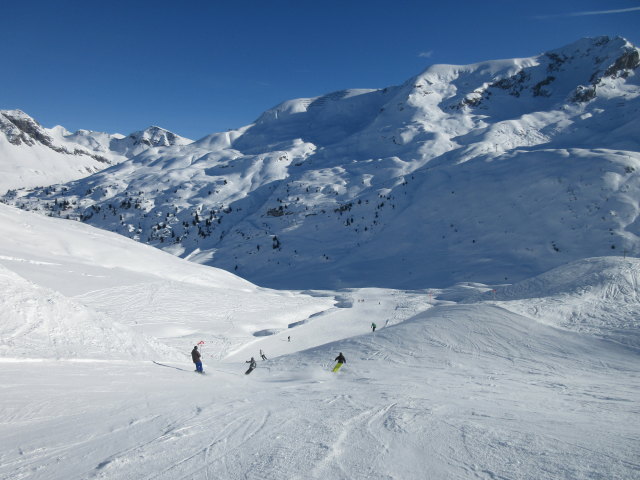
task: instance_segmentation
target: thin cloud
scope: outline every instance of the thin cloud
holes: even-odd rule
[[[622,9],[606,10],[595,11],[573,12],[568,13],[564,14],[544,15],[537,16],[534,18],[541,19],[567,17],[587,16],[594,15],[601,15],[621,13],[627,13],[631,12],[640,11],[640,6],[634,7]]]
[[[433,54],[433,50],[429,50],[429,51],[420,52],[418,55],[419,57],[426,58],[431,58]]]

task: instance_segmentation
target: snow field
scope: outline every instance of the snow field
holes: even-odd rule
[[[640,439],[632,418],[637,414],[639,384],[637,351],[587,335],[559,330],[491,305],[441,305],[391,327],[262,362],[249,377],[241,361],[207,363],[205,377],[194,374],[188,362],[159,366],[149,362],[8,364],[2,370],[6,406],[0,426],[7,447],[2,449],[0,474],[15,478],[167,478],[292,478],[438,478],[449,479],[484,478],[636,478],[640,471],[635,455]],[[348,361],[338,375],[328,371],[338,350],[344,352]],[[29,381],[17,380],[29,370]]]
[[[532,317],[558,327],[597,335],[625,345],[640,347],[640,307],[638,286],[640,282],[640,262],[634,258],[611,257],[591,259],[572,263],[570,268],[564,267],[552,270],[534,278],[497,290],[495,295],[484,293],[485,298],[491,296],[507,309]]]
[[[640,382],[637,340],[638,260],[619,257],[584,259],[510,287],[466,283],[443,289],[405,291],[382,289],[292,292],[261,289],[226,272],[193,264],[89,226],[41,217],[0,205],[0,226],[11,233],[0,238],[0,477],[13,480],[126,479],[327,479],[495,479],[640,479],[638,414],[640,405]],[[194,374],[189,352],[202,339],[206,376]],[[339,351],[348,361],[336,375],[330,372]],[[251,355],[259,366],[250,376],[244,374]],[[379,329],[371,334],[370,323],[375,322]],[[260,348],[269,359],[259,360]]]
[[[54,291],[34,285],[0,265],[0,289],[4,292],[0,299],[0,310],[2,310],[2,321],[0,325],[0,357],[33,358],[136,358],[140,359],[158,355],[176,358],[175,353],[165,345],[150,338],[145,338],[107,317],[95,313],[81,304],[69,299]]]

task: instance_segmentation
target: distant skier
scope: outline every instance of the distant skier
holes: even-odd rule
[[[292,341],[291,340],[291,338],[289,335],[288,337],[288,342]]]
[[[337,363],[333,369],[332,372],[336,372],[341,368],[344,363],[346,363],[346,360],[341,351],[338,356],[334,359]]]
[[[375,331],[377,327],[377,325],[376,324],[372,322],[371,324],[372,332],[376,332]]]
[[[257,366],[255,359],[252,356],[250,360],[251,361],[247,361],[244,363],[250,363],[250,367],[249,368],[245,373],[247,375],[251,373]]]
[[[194,346],[194,347],[191,353],[192,357],[192,359],[196,367],[195,371],[200,373],[204,373],[201,360],[201,355],[199,351],[197,346]]]
[[[260,355],[262,359],[263,360],[267,360],[267,358],[263,351],[261,349],[260,351]]]

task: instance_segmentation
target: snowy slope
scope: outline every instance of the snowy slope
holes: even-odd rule
[[[507,287],[497,289],[495,293],[485,293],[486,297],[496,299],[499,304],[510,310],[564,329],[592,334],[638,348],[640,344],[640,300],[638,286],[640,282],[640,260],[633,258],[610,257],[606,258],[587,259],[554,269],[541,275]]]
[[[205,337],[210,355],[220,357],[233,348],[255,338],[254,333],[271,329],[279,329],[332,306],[333,299],[261,289],[225,271],[194,264],[112,233],[74,222],[48,218],[1,205],[0,224],[3,234],[0,240],[0,263],[4,288],[0,296],[3,308],[0,313],[0,356],[16,358],[82,357],[97,358],[108,353],[123,358],[176,358],[167,348],[159,349],[155,340],[148,346],[139,336],[163,338],[165,344],[186,350]]]
[[[82,178],[132,157],[150,148],[190,144],[191,140],[179,136],[158,127],[151,127],[143,131],[135,132],[128,136],[83,130],[72,133],[60,126],[49,129],[44,128],[35,120],[20,110],[0,110],[0,192],[5,193],[8,189],[27,188],[62,183]]]
[[[100,153],[113,160],[113,163],[118,163],[134,156],[150,148],[188,145],[192,140],[182,137],[162,128],[156,126],[152,126],[144,130],[135,132],[126,136],[119,134],[110,134],[85,130],[79,130],[74,133],[68,132],[62,127],[55,127],[50,130],[62,142],[81,145],[90,150]]]
[[[149,358],[179,358],[176,352],[166,346],[150,338],[146,338],[106,317],[99,315],[80,304],[52,290],[40,287],[26,280],[0,265],[0,287],[3,293],[0,297],[0,308],[2,312],[0,326],[0,358],[13,358],[17,360],[51,358],[62,359],[132,359],[145,360]]]
[[[458,281],[514,282],[585,257],[640,253],[638,214],[640,155],[640,88],[637,75],[638,49],[621,38],[591,38],[530,58],[490,61],[465,66],[435,65],[397,87],[338,91],[321,97],[289,100],[264,113],[253,124],[234,131],[214,134],[187,145],[147,150],[132,159],[75,183],[5,197],[4,202],[56,216],[74,218],[130,237],[200,263],[218,266],[262,285],[289,288],[330,288],[368,286],[412,288],[449,285]]]
[[[243,129],[208,136],[192,144],[151,149],[82,181],[6,200],[56,216],[76,216],[193,260],[189,262],[110,232],[0,204],[0,478],[19,479],[376,479],[640,479],[639,261],[637,257],[638,123],[637,50],[621,39],[589,39],[534,58],[496,61],[467,66],[435,66],[401,86],[379,90],[354,90],[283,103]],[[350,286],[340,290],[278,291],[263,289],[234,275],[195,262],[216,264],[273,284]],[[195,375],[188,351],[202,340],[205,376]],[[330,372],[339,351],[348,361],[336,375]],[[402,285],[412,289],[354,288],[363,285]],[[258,358],[258,369],[244,376],[250,357]]]
[[[426,472],[439,479],[498,478],[530,479],[633,478],[640,476],[638,414],[640,403],[639,335],[640,260],[620,257],[601,257],[574,262],[513,285],[462,284],[424,290],[351,289],[302,293],[261,289],[225,271],[189,262],[129,239],[76,222],[53,219],[0,204],[0,386],[0,477],[13,480],[231,478],[286,479],[423,479]],[[188,350],[201,340],[206,376],[195,375]],[[330,372],[339,351],[348,359],[337,375]],[[252,355],[259,366],[249,377],[243,374]],[[259,360],[261,349],[269,359]]]
[[[99,153],[95,153],[79,145],[60,142],[32,118],[18,110],[0,110],[0,192],[5,193],[8,189],[41,186],[73,180],[90,175],[114,163],[111,159]]]
[[[13,479],[126,478],[377,479],[400,478],[410,480],[428,477],[443,479],[494,478],[532,479],[637,478],[640,471],[636,458],[640,440],[637,425],[639,400],[638,351],[587,333],[556,329],[541,315],[538,321],[509,311],[506,300],[496,305],[493,300],[460,304],[444,298],[471,298],[489,286],[461,285],[453,288],[428,292],[344,291],[341,309],[315,317],[294,330],[291,343],[278,335],[264,337],[221,362],[205,361],[206,377],[195,376],[186,361],[155,364],[43,362],[37,369],[7,362],[0,371],[3,390],[0,431],[5,441],[0,452],[0,475]],[[584,271],[584,265],[571,265],[556,271],[548,285],[542,276],[527,291],[533,302],[559,280]],[[260,348],[270,356],[249,376],[243,375],[246,359]],[[593,273],[606,261],[605,271],[625,270],[624,258],[592,261]],[[408,309],[414,313],[383,326],[393,304],[396,312]],[[347,362],[337,375],[329,371],[338,352],[346,354]],[[372,319],[381,327],[375,334],[366,333]],[[334,335],[335,341],[305,349]],[[30,382],[19,380],[28,368]],[[578,279],[575,289],[586,284]]]

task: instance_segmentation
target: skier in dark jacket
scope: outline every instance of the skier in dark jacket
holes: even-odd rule
[[[338,356],[334,359],[337,363],[333,369],[332,372],[336,372],[341,368],[344,363],[346,363],[346,360],[341,351]]]
[[[199,351],[197,346],[194,346],[194,347],[191,353],[192,357],[192,359],[196,367],[196,371],[200,373],[204,373],[201,360],[201,355]]]
[[[250,360],[251,361],[247,361],[244,363],[250,363],[250,366],[249,369],[244,373],[248,375],[257,367],[257,365],[255,360],[252,356]]]

